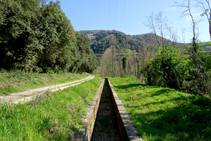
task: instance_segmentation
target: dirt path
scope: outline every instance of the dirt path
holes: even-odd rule
[[[39,88],[25,91],[16,93],[8,94],[9,95],[4,95],[0,96],[0,100],[1,104],[3,102],[7,102],[16,103],[14,104],[22,103],[22,104],[30,101],[35,99],[38,96],[43,94],[47,91],[56,92],[54,91],[62,90],[66,88],[80,84],[86,81],[90,80],[94,78],[94,76],[89,76],[83,79],[78,80],[66,83],[55,85]]]
[[[118,126],[115,115],[114,109],[112,104],[111,95],[109,88],[108,82],[106,81],[104,86],[101,98],[100,105],[98,111],[97,116],[91,141],[120,141]]]

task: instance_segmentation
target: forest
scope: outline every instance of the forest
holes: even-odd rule
[[[9,0],[1,0],[0,3],[0,62],[0,70],[20,70],[26,72],[91,72],[97,67],[98,61],[89,45],[89,39],[85,36],[79,32],[75,32],[73,27],[69,19],[65,15],[60,6],[60,1],[55,2],[51,1],[47,4],[44,0]]]
[[[112,37],[115,37],[117,40],[117,44],[118,44],[116,48],[119,52],[122,48],[134,50],[139,53],[143,48],[145,48],[149,51],[155,51],[157,44],[157,42],[155,38],[153,33],[149,33],[137,35],[127,35],[124,33],[119,31],[113,30],[84,30],[80,31],[80,32],[88,37],[90,41],[90,45],[95,54],[103,54],[107,48],[109,48],[111,45],[111,41]],[[173,42],[177,45],[178,45],[182,48],[186,48],[188,45],[188,43],[181,43],[173,41],[172,41],[166,38],[164,38],[164,42],[165,46],[172,44],[172,42]],[[160,39],[163,37],[158,36],[158,39]]]

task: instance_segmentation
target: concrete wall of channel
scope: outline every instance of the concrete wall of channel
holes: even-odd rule
[[[106,77],[101,84],[98,90],[96,95],[93,100],[91,105],[87,108],[86,117],[85,115],[82,119],[86,124],[86,126],[80,131],[81,133],[75,135],[74,140],[79,141],[90,141],[92,135],[95,122],[99,106],[102,93],[105,82],[106,81],[108,81],[109,87],[109,88],[111,92],[112,101],[115,112],[116,117],[118,124],[119,131],[121,136],[121,140],[124,141],[143,141],[143,139],[138,136],[138,133],[131,120],[130,116],[126,111],[121,101],[110,82]]]
[[[118,124],[119,131],[121,136],[121,140],[124,141],[143,141],[143,139],[138,136],[138,133],[131,120],[130,116],[126,111],[120,99],[115,91],[113,86],[112,86],[110,82],[106,77],[106,81],[108,81],[110,90],[112,95],[112,100],[115,111],[116,116]]]
[[[86,112],[86,116],[82,117],[82,121],[86,124],[85,125],[79,132],[79,133],[76,134],[74,138],[75,141],[90,141],[91,139],[91,138],[93,131],[96,118],[99,106],[102,93],[105,81],[106,80],[103,80],[93,100],[92,99],[92,103],[87,107]]]

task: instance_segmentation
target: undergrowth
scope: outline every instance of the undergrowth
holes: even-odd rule
[[[72,81],[84,78],[88,76],[90,74],[85,73],[81,74],[71,73],[63,73],[59,74],[53,73],[55,74],[45,73],[26,73],[17,71],[15,72],[1,72],[0,75],[0,95],[6,94],[23,91],[26,90],[41,87],[46,86],[63,83]]]
[[[0,120],[1,118],[0,127],[0,140],[12,140],[10,141],[28,140],[72,140],[76,132],[80,129],[83,124],[80,118],[85,115],[86,108],[90,103],[94,97],[98,88],[101,83],[101,79],[99,76],[95,76],[95,78],[76,86],[68,88],[64,90],[53,93],[46,93],[46,95],[39,97],[34,101],[27,103],[23,105],[19,104],[18,105],[4,104],[0,104]]]
[[[193,141],[206,140],[206,141],[211,140],[211,100],[207,98],[201,96],[197,96],[192,94],[183,93],[173,89],[153,86],[149,86],[141,84],[134,78],[109,78],[116,91],[122,102],[126,110],[131,116],[133,123],[138,131],[138,134],[146,141],[164,141],[162,140],[170,141],[189,140]]]

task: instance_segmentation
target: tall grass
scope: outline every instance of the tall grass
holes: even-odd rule
[[[19,105],[3,104],[0,105],[0,120],[1,118],[0,127],[0,140],[16,141],[25,140],[72,140],[74,136],[74,133],[78,131],[83,124],[80,118],[85,114],[86,108],[94,97],[99,86],[101,82],[101,77],[97,76],[92,80],[88,81],[76,86],[68,88],[64,90],[53,93],[47,93],[43,96],[36,99],[36,100],[23,105],[17,104]]]
[[[77,80],[83,78],[84,78],[89,75],[86,73],[81,74],[69,73],[56,74],[56,73],[51,74],[45,73],[26,73],[18,71],[14,72],[1,72],[0,75],[0,95],[12,93],[26,90],[40,87],[47,86],[55,84],[63,83],[72,81]]]
[[[211,100],[207,98],[190,94],[184,93],[178,91],[173,89],[160,87],[150,86],[140,84],[138,80],[129,78],[109,78],[116,91],[128,113],[131,115],[133,123],[137,129],[140,136],[146,141],[180,141],[178,140],[197,141],[201,140],[210,141],[211,139]]]

